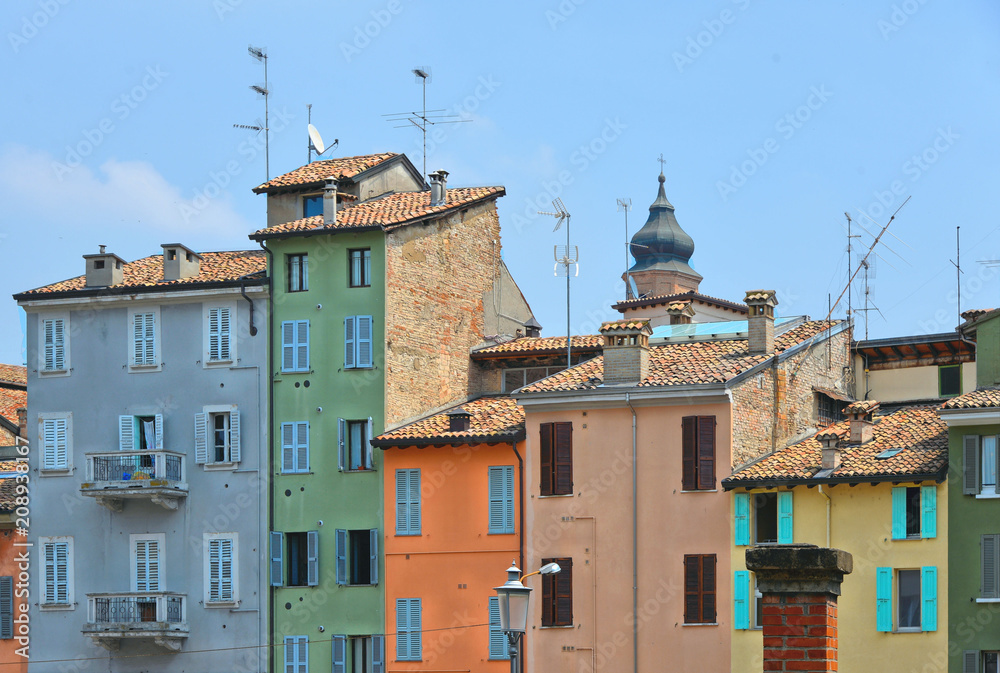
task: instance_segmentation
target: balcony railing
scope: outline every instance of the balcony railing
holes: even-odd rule
[[[86,480],[81,486],[81,494],[98,498],[99,503],[115,511],[120,511],[123,505],[123,499],[145,498],[170,510],[177,508],[178,499],[187,495],[185,454],[171,451],[119,451],[87,454]]]
[[[106,649],[117,650],[121,638],[145,638],[171,650],[179,650],[182,640],[188,637],[188,628],[186,616],[186,595],[172,592],[117,592],[113,593],[88,593],[88,621],[81,631]]]

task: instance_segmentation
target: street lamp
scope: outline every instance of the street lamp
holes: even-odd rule
[[[522,580],[537,574],[554,574],[560,572],[561,568],[557,563],[548,563],[539,570],[528,574],[521,578],[521,572],[513,560],[511,565],[507,570],[508,578],[505,584],[495,588],[498,598],[500,628],[505,634],[509,643],[509,652],[511,663],[511,673],[518,673],[519,640],[526,630],[530,594],[532,589],[523,585]]]

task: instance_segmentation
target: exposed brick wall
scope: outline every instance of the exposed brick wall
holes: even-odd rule
[[[774,348],[774,321],[772,317],[756,316],[751,316],[748,321],[748,335],[749,349],[751,353],[768,353],[773,354]]]
[[[649,349],[638,345],[626,345],[624,346],[604,346],[604,363],[603,367],[604,377],[604,383],[610,385],[626,383],[636,384],[643,379],[648,371]]]
[[[470,349],[482,342],[484,331],[484,295],[492,290],[495,270],[494,254],[499,255],[500,228],[495,201],[489,201],[425,224],[413,225],[390,231],[386,237],[386,425],[419,416],[427,410],[466,398],[470,390],[487,389],[492,382],[479,381],[484,374],[478,367],[470,367]]]
[[[741,382],[732,388],[733,410],[732,470],[762,455],[811,433],[816,427],[816,407],[814,387],[839,391],[848,396],[854,394],[848,368],[850,330],[839,333],[825,342],[821,342],[809,349]]]
[[[837,600],[835,596],[818,593],[768,593],[763,596],[763,671],[837,671]]]

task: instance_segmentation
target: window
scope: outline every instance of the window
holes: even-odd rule
[[[845,403],[822,393],[817,393],[817,420],[820,425],[829,425],[844,420],[843,410]]]
[[[39,537],[42,558],[43,584],[41,600],[40,604],[42,608],[74,609],[73,573],[73,537]]]
[[[42,470],[54,470],[69,471],[72,466],[72,412],[64,413],[42,413],[38,414],[40,444],[42,448]]]
[[[336,580],[338,585],[378,585],[378,551],[379,529],[347,530],[337,528],[335,545],[336,555]]]
[[[14,636],[13,632],[14,606],[14,595],[13,576],[0,576],[0,639],[12,639]]]
[[[421,529],[420,468],[414,469],[396,469],[396,535],[421,535]]]
[[[371,253],[370,249],[353,249],[348,251],[350,272],[349,277],[349,287],[368,287],[371,283]]]
[[[553,495],[567,495],[573,493],[572,454],[572,422],[555,422],[540,424],[540,470],[541,474],[540,495],[544,496]]]
[[[317,586],[319,582],[318,574],[319,552],[318,531],[284,533],[273,530],[270,534],[271,586]]]
[[[887,567],[878,567],[876,571],[876,627],[879,632],[906,632],[937,631],[937,567],[925,567],[918,569],[895,569]]]
[[[282,322],[282,372],[309,372],[309,320],[299,320]]]
[[[961,673],[1000,673],[1000,666],[998,666],[998,660],[1000,660],[1000,653],[993,651],[987,651],[967,650],[963,652]]]
[[[734,571],[733,591],[734,595],[734,628],[738,630],[754,629],[759,631],[763,626],[763,604],[762,595],[757,584],[757,579],[755,574],[748,571]]]
[[[939,384],[939,396],[944,397],[952,397],[961,394],[962,388],[961,365],[938,366]]]
[[[204,597],[205,605],[234,605],[239,603],[238,594],[237,533],[204,533],[205,566],[204,570],[206,581]]]
[[[40,320],[39,337],[39,372],[43,374],[68,373],[69,369],[68,336],[69,313],[61,313]]]
[[[284,641],[284,673],[308,673],[308,636],[285,636]]]
[[[370,636],[356,636],[336,635],[332,637],[333,661],[332,673],[385,673],[384,637],[380,635]]]
[[[352,420],[338,419],[338,436],[339,440],[338,463],[340,471],[360,471],[373,469],[373,450],[370,443],[372,435],[372,420],[369,416],[368,420]]]
[[[345,317],[345,368],[373,368],[372,333],[372,316],[359,315]]]
[[[715,474],[715,436],[716,418],[712,416],[691,416],[682,418],[682,489],[687,491],[700,490],[712,490],[716,489]]]
[[[420,598],[397,598],[396,603],[396,660],[401,661],[422,661],[422,656],[422,607]]]
[[[205,317],[205,365],[231,363],[236,359],[234,351],[235,343],[232,338],[232,323],[236,313],[234,305],[207,307]]]
[[[788,544],[794,541],[793,496],[791,491],[778,492],[740,493],[734,495],[735,527],[735,544],[740,546],[754,544]]]
[[[1000,490],[997,486],[997,476],[1000,471],[1000,453],[997,449],[997,436],[993,435],[979,436],[966,434],[963,438],[963,494],[987,497],[995,497],[1000,495]]]
[[[288,288],[288,292],[308,291],[308,271],[307,254],[303,253],[301,254],[290,254],[286,256],[287,262]]]
[[[981,537],[981,599],[1000,599],[1000,534],[988,534]]]
[[[323,214],[323,194],[317,195],[303,196],[303,218],[306,218]]]
[[[195,456],[197,464],[228,464],[239,462],[241,458],[240,439],[240,416],[236,405],[228,406],[206,407],[204,412],[195,415]]]
[[[155,308],[142,311],[132,312],[130,316],[131,348],[129,358],[129,365],[134,368],[159,368],[158,336],[159,332],[159,310]]]
[[[542,561],[543,565],[554,562],[560,566],[561,572],[542,576],[542,626],[573,626],[573,607],[572,558],[549,558]]]
[[[754,573],[752,583],[754,591],[753,600],[754,604],[753,623],[753,628],[759,630],[763,629],[763,596],[760,590],[756,575]]]
[[[508,368],[503,370],[502,392],[507,393],[556,373],[563,371],[566,367],[558,366],[550,367]]]
[[[511,534],[515,533],[514,524],[514,466],[490,466],[488,470],[489,510],[489,518],[488,529],[490,534]]]
[[[892,492],[892,538],[897,540],[931,538],[936,537],[936,487],[932,485],[920,487],[893,487]]]
[[[707,623],[716,623],[717,619],[716,608],[716,555],[712,554],[684,555],[684,576],[685,590],[684,623],[688,624]]]
[[[163,591],[162,575],[162,559],[165,534],[158,534],[130,534],[130,542],[132,561],[132,591],[139,592],[158,592]]]
[[[489,598],[489,612],[488,616],[489,630],[489,659],[494,660],[505,660],[510,658],[509,652],[508,641],[505,634],[500,628],[499,599],[494,595]]]
[[[282,473],[307,473],[309,469],[309,422],[290,422],[281,424],[282,440]]]
[[[119,447],[121,451],[140,452],[163,451],[163,417],[160,413],[150,415],[123,415],[119,417]]]

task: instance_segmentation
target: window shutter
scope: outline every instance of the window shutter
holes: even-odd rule
[[[927,632],[937,631],[937,567],[930,566],[921,568],[922,589],[921,598],[922,602],[921,619],[921,630]]]
[[[346,662],[346,656],[347,640],[345,635],[334,635],[332,638],[332,673],[347,673]]]
[[[505,501],[504,510],[504,532],[511,534],[515,533],[514,515],[514,470],[513,466],[504,466],[504,497]]]
[[[209,541],[208,549],[209,559],[209,582],[208,601],[220,601],[221,577],[221,557],[220,540],[213,539]]]
[[[318,531],[307,531],[307,586],[317,586],[319,583],[319,544]]]
[[[226,307],[216,309],[218,316],[218,327],[217,332],[218,336],[217,359],[222,360],[227,360],[231,359],[231,321],[230,308]]]
[[[404,534],[408,532],[409,509],[408,508],[408,479],[406,470],[396,470],[396,534]]]
[[[716,555],[702,555],[702,618],[707,623],[713,623],[717,621],[716,578]]]
[[[975,435],[967,435],[963,437],[963,494],[970,495],[975,495],[979,493],[980,486],[979,463],[979,437]]]
[[[44,342],[44,369],[48,371],[56,369],[55,364],[54,341],[54,320],[43,320]]]
[[[234,406],[229,413],[230,455],[231,462],[240,462],[241,458],[241,447],[240,416],[238,408]]]
[[[540,427],[540,472],[541,476],[540,489],[540,495],[552,495],[554,479],[553,471],[554,463],[553,423],[542,423]]]
[[[410,470],[408,478],[409,486],[409,508],[408,527],[411,534],[421,535],[421,509],[420,476],[420,468]]]
[[[373,321],[370,315],[356,316],[357,334],[357,367],[372,367],[373,363],[372,336],[372,329]]]
[[[555,580],[555,620],[558,625],[573,625],[573,610],[572,591],[573,587],[572,576],[572,558],[558,560],[561,569],[559,573],[552,575]]]
[[[410,601],[410,622],[409,645],[410,657],[414,660],[422,660],[422,602],[420,598],[412,598]]]
[[[219,355],[220,351],[219,334],[219,308],[211,308],[209,311],[208,320],[209,348],[208,357],[209,361],[220,359]]]
[[[284,321],[282,324],[282,362],[281,369],[286,372],[295,370],[295,341],[296,323],[292,321]]]
[[[144,352],[142,335],[143,319],[142,314],[133,314],[132,319],[133,341],[133,348],[131,356],[131,364],[135,365],[143,363],[143,356]]]
[[[409,651],[408,646],[409,644],[405,634],[409,626],[409,615],[407,599],[396,599],[396,656],[397,660],[407,660]]]
[[[734,503],[735,545],[740,546],[746,546],[750,544],[749,516],[750,510],[750,493],[737,493],[734,498]]]
[[[47,419],[42,422],[43,448],[43,467],[48,469],[68,468],[68,423],[66,419]]]
[[[778,544],[789,544],[793,543],[794,536],[793,513],[793,493],[790,491],[778,492]]]
[[[892,586],[893,572],[891,567],[878,567],[876,570],[876,623],[877,631],[882,632],[892,632]]]
[[[335,534],[336,581],[337,585],[343,585],[347,584],[347,558],[348,536],[346,529],[336,529]]]
[[[936,503],[937,497],[936,486],[932,485],[921,487],[921,538],[936,538]]]
[[[976,650],[966,650],[963,652],[962,663],[962,673],[979,673],[979,652]]]
[[[506,532],[504,529],[504,508],[505,504],[504,493],[504,468],[500,467],[488,467],[488,484],[489,514],[488,529],[489,533],[501,533]]]
[[[698,488],[704,490],[714,489],[716,485],[715,474],[715,430],[716,420],[714,416],[703,416],[698,418],[697,458]]]
[[[296,444],[295,453],[295,471],[300,472],[307,472],[309,469],[309,426],[308,422],[300,422],[296,424],[296,435],[295,440]]]
[[[685,623],[697,623],[702,622],[701,614],[700,575],[700,565],[701,557],[697,555],[684,555],[684,578],[685,594],[684,617]]]
[[[208,462],[207,436],[208,436],[208,413],[197,413],[195,416],[195,456],[197,464],[204,464]]]
[[[221,585],[220,592],[221,600],[230,601],[234,600],[233,583],[234,568],[233,565],[233,540],[228,538],[220,540],[220,555]]]
[[[135,541],[134,555],[135,571],[135,584],[134,591],[143,592],[154,592],[160,590],[160,552],[158,540],[144,539]]]
[[[119,447],[121,451],[132,451],[135,444],[134,438],[135,430],[135,420],[133,416],[123,415],[119,417]]]
[[[302,320],[296,322],[296,348],[295,367],[296,371],[309,371],[309,335],[310,325],[308,320]]]
[[[555,445],[554,449],[555,489],[555,494],[571,494],[573,490],[572,467],[572,422],[560,422],[555,424]]]
[[[357,366],[355,357],[356,351],[356,333],[355,316],[347,316],[344,321],[345,328],[344,355],[344,368],[353,368]]]
[[[155,316],[151,313],[144,314],[144,364],[151,365],[156,364],[155,339]]]
[[[373,421],[372,417],[368,417],[366,427],[365,438],[366,436],[365,445],[366,467],[369,469],[374,469],[373,452],[373,447],[371,443],[373,436]]]
[[[347,461],[346,458],[345,444],[347,437],[346,421],[342,418],[338,418],[338,469],[344,472]]]
[[[279,587],[283,585],[283,551],[282,547],[283,539],[283,532],[273,531],[269,533],[270,539],[270,582],[271,586]]]
[[[54,457],[56,462],[55,467],[64,468],[69,467],[68,444],[68,421],[64,418],[54,420],[55,431],[54,436],[55,444]]]
[[[1000,598],[1000,534],[988,534],[981,537],[981,598]]]
[[[282,447],[282,472],[294,472],[295,450],[294,438],[295,434],[295,423],[282,423],[281,427]]]
[[[906,487],[893,487],[891,499],[892,505],[892,518],[891,533],[892,539],[904,539],[907,537],[906,530]]]
[[[682,420],[682,490],[697,490],[696,459],[696,451],[697,417],[684,417]]]
[[[750,585],[750,576],[748,571],[735,571],[733,588],[734,598],[734,628],[738,630],[750,629],[749,607]]]
[[[378,551],[379,539],[379,529],[370,529],[370,585],[378,585],[378,565],[379,555]]]
[[[0,579],[0,639],[11,639],[14,637],[13,630],[13,614],[14,610],[13,597],[13,576],[2,576]]]
[[[542,575],[542,626],[551,626],[555,625],[555,593],[556,589],[555,580],[555,575]],[[555,560],[554,559],[542,559],[542,564],[545,565]]]
[[[506,636],[500,628],[500,621],[498,597],[492,595],[489,599],[488,613],[489,631],[489,659],[508,659],[509,657]]]
[[[155,414],[154,419],[155,450],[162,451],[164,447],[164,423],[162,414]]]
[[[385,673],[385,641],[383,635],[374,635],[372,638],[372,673]]]

